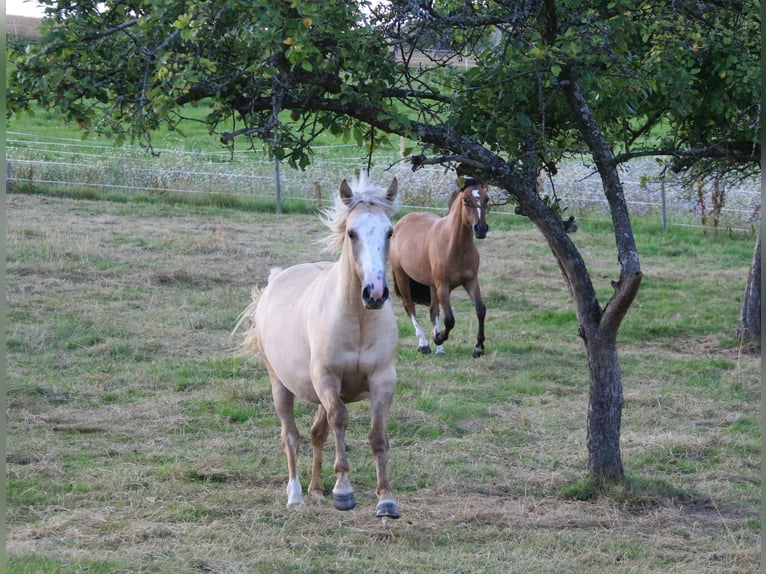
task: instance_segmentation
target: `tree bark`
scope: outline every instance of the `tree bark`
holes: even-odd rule
[[[589,474],[596,484],[601,485],[609,482],[620,481],[624,478],[624,472],[620,448],[621,420],[623,397],[621,372],[615,340],[605,340],[597,335],[586,342],[590,375],[589,402],[587,421],[587,444]]]
[[[753,343],[759,341],[761,337],[761,232],[759,230],[745,292],[737,334],[738,338],[744,343]]]

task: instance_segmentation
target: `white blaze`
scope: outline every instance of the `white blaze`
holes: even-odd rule
[[[473,197],[476,199],[476,206],[478,214],[479,220],[481,219],[481,211],[480,196],[480,192],[478,189],[474,189],[472,192]]]

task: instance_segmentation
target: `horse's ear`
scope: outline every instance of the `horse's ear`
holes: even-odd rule
[[[344,204],[348,205],[351,203],[353,196],[353,192],[345,179],[341,182],[340,189],[340,196]]]
[[[393,203],[396,197],[398,189],[398,183],[397,178],[393,178],[392,182],[389,187],[387,191],[387,198],[389,202]]]

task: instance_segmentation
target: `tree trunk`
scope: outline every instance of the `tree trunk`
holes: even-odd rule
[[[611,481],[622,481],[624,474],[620,448],[621,418],[623,399],[621,372],[617,351],[616,342],[598,336],[586,341],[590,376],[589,404],[587,422],[587,445],[589,474],[596,484],[601,485]]]
[[[587,426],[587,445],[591,478],[598,484],[613,481],[622,481],[624,477],[620,451],[621,414],[623,403],[622,383],[616,343],[618,330],[639,289],[642,274],[622,185],[614,156],[576,79],[573,68],[566,66],[559,76],[564,94],[573,113],[580,133],[587,144],[599,172],[610,209],[621,271],[619,281],[613,284],[615,292],[600,314],[579,315],[581,324],[580,333],[584,340],[588,354],[590,381],[589,407]]]
[[[761,336],[761,234],[759,230],[743,302],[737,335],[743,343],[757,342]]]
[[[600,306],[584,260],[566,232],[562,221],[547,208],[534,191],[534,176],[527,176],[523,185],[516,184],[517,196],[520,205],[544,236],[560,268],[571,293],[580,326],[578,333],[583,340],[587,353],[590,379],[586,443],[588,454],[589,475],[597,485],[623,481],[624,475],[620,449],[621,417],[623,402],[621,371],[617,349],[617,333],[622,320],[635,297],[641,282],[641,272],[632,267],[632,272],[626,272],[623,265],[620,280],[612,283],[616,291],[603,310]],[[628,257],[636,266],[639,259]]]

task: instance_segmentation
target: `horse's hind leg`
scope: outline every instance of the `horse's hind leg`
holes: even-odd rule
[[[311,480],[309,488],[309,492],[317,499],[323,499],[322,474],[323,447],[329,433],[329,426],[327,418],[327,412],[323,406],[319,404],[311,429],[311,436],[313,451]]]
[[[281,422],[281,442],[282,448],[287,458],[288,467],[287,502],[287,507],[304,503],[302,496],[302,489],[297,472],[297,453],[300,437],[294,418],[294,395],[270,372],[272,384],[272,394],[276,412]]]
[[[423,354],[430,354],[431,350],[425,332],[422,328],[417,320],[415,310],[415,305],[412,294],[410,282],[410,278],[402,271],[392,267],[392,271],[396,291],[402,300],[403,306],[406,313],[410,319],[415,330],[416,337],[418,338],[418,351]]]

